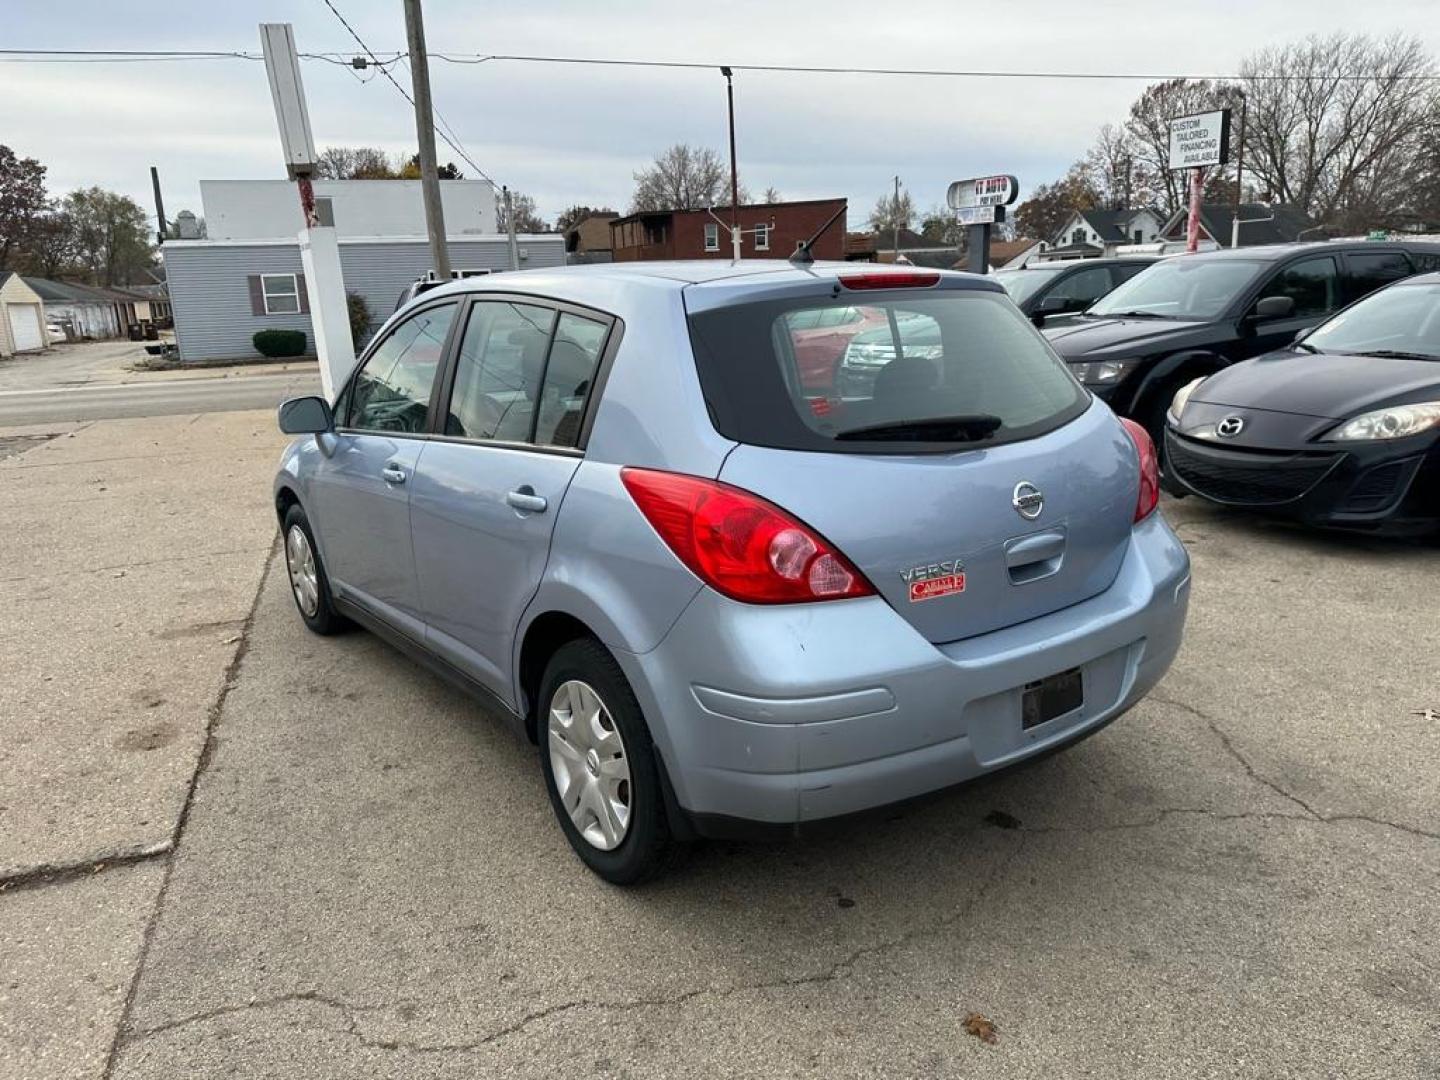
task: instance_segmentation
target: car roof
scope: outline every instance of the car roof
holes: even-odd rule
[[[1187,255],[1187,259],[1219,260],[1280,261],[1292,255],[1330,251],[1351,251],[1396,249],[1426,251],[1440,253],[1440,243],[1394,239],[1381,241],[1359,240],[1348,241],[1330,240],[1219,249]]]
[[[1440,284],[1440,271],[1432,272],[1423,273],[1400,279],[1392,283],[1394,285],[1433,285]]]
[[[997,270],[994,273],[1015,273],[1040,270],[1057,270],[1075,267],[1100,267],[1140,262],[1147,263],[1159,261],[1160,256],[1149,254],[1136,254],[1132,255],[1045,261],[1037,262],[1020,267]]]

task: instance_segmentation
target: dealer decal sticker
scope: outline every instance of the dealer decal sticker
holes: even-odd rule
[[[917,566],[900,572],[900,576],[907,583],[910,603],[918,602],[964,592],[966,580],[963,564],[958,558]]]

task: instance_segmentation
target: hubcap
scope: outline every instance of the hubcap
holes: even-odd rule
[[[632,801],[631,777],[623,740],[606,706],[592,687],[576,679],[560,684],[551,701],[548,723],[548,746],[557,792],[574,826],[590,845],[601,850],[612,850],[624,840],[630,820]]]
[[[319,588],[317,567],[313,551],[305,532],[297,525],[292,525],[287,533],[285,546],[288,572],[297,604],[305,617],[312,617],[317,613],[319,604]]]

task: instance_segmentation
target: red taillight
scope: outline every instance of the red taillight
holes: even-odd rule
[[[1136,447],[1139,458],[1140,472],[1140,484],[1134,518],[1135,523],[1141,521],[1154,511],[1159,502],[1159,470],[1157,453],[1151,437],[1142,425],[1128,418],[1122,418],[1121,421]]]
[[[844,288],[855,290],[890,289],[917,287],[928,287],[936,285],[940,279],[939,273],[922,271],[896,271],[840,275],[838,281]]]
[[[628,467],[621,470],[621,480],[643,514],[678,558],[704,582],[732,599],[753,603],[793,603],[867,596],[875,591],[861,573],[816,532],[757,495],[719,482],[680,474]]]

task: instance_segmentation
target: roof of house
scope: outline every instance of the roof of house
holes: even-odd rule
[[[30,276],[25,276],[24,281],[44,300],[53,302],[86,303],[108,303],[111,299],[98,289],[80,284]]]
[[[992,241],[990,247],[990,260],[993,265],[998,265],[1008,262],[1023,253],[1039,245],[1042,241],[1031,238],[1023,238],[1011,241]]]
[[[875,232],[847,233],[845,237],[845,251],[847,255],[875,254],[896,251],[896,238],[892,230],[883,229]],[[898,235],[898,248],[901,252],[920,251],[936,251],[955,252],[955,245],[926,237],[910,228],[902,227]]]
[[[611,224],[621,224],[646,218],[679,214],[704,214],[711,212],[722,216],[729,211],[731,207],[727,204],[722,206],[718,205],[710,208],[672,209],[634,212],[612,219]],[[843,204],[847,201],[843,196],[838,198],[803,200],[788,200],[770,203],[741,203],[739,210],[748,210],[802,206]]]
[[[1158,220],[1161,215],[1146,207],[1139,207],[1130,209],[1112,210],[1094,209],[1074,212],[1080,217],[1100,236],[1103,241],[1120,243],[1129,242],[1131,238],[1126,228],[1137,214],[1150,213]]]
[[[1302,232],[1310,232],[1314,227],[1314,222],[1298,207],[1282,204],[1242,203],[1240,208],[1241,246],[1264,245],[1297,241]],[[1205,231],[1217,244],[1226,247],[1230,245],[1234,208],[1231,204],[1203,204],[1200,209],[1200,222]],[[1180,210],[1165,223],[1163,234],[1168,236],[1178,228],[1182,229],[1188,218],[1188,210]]]

